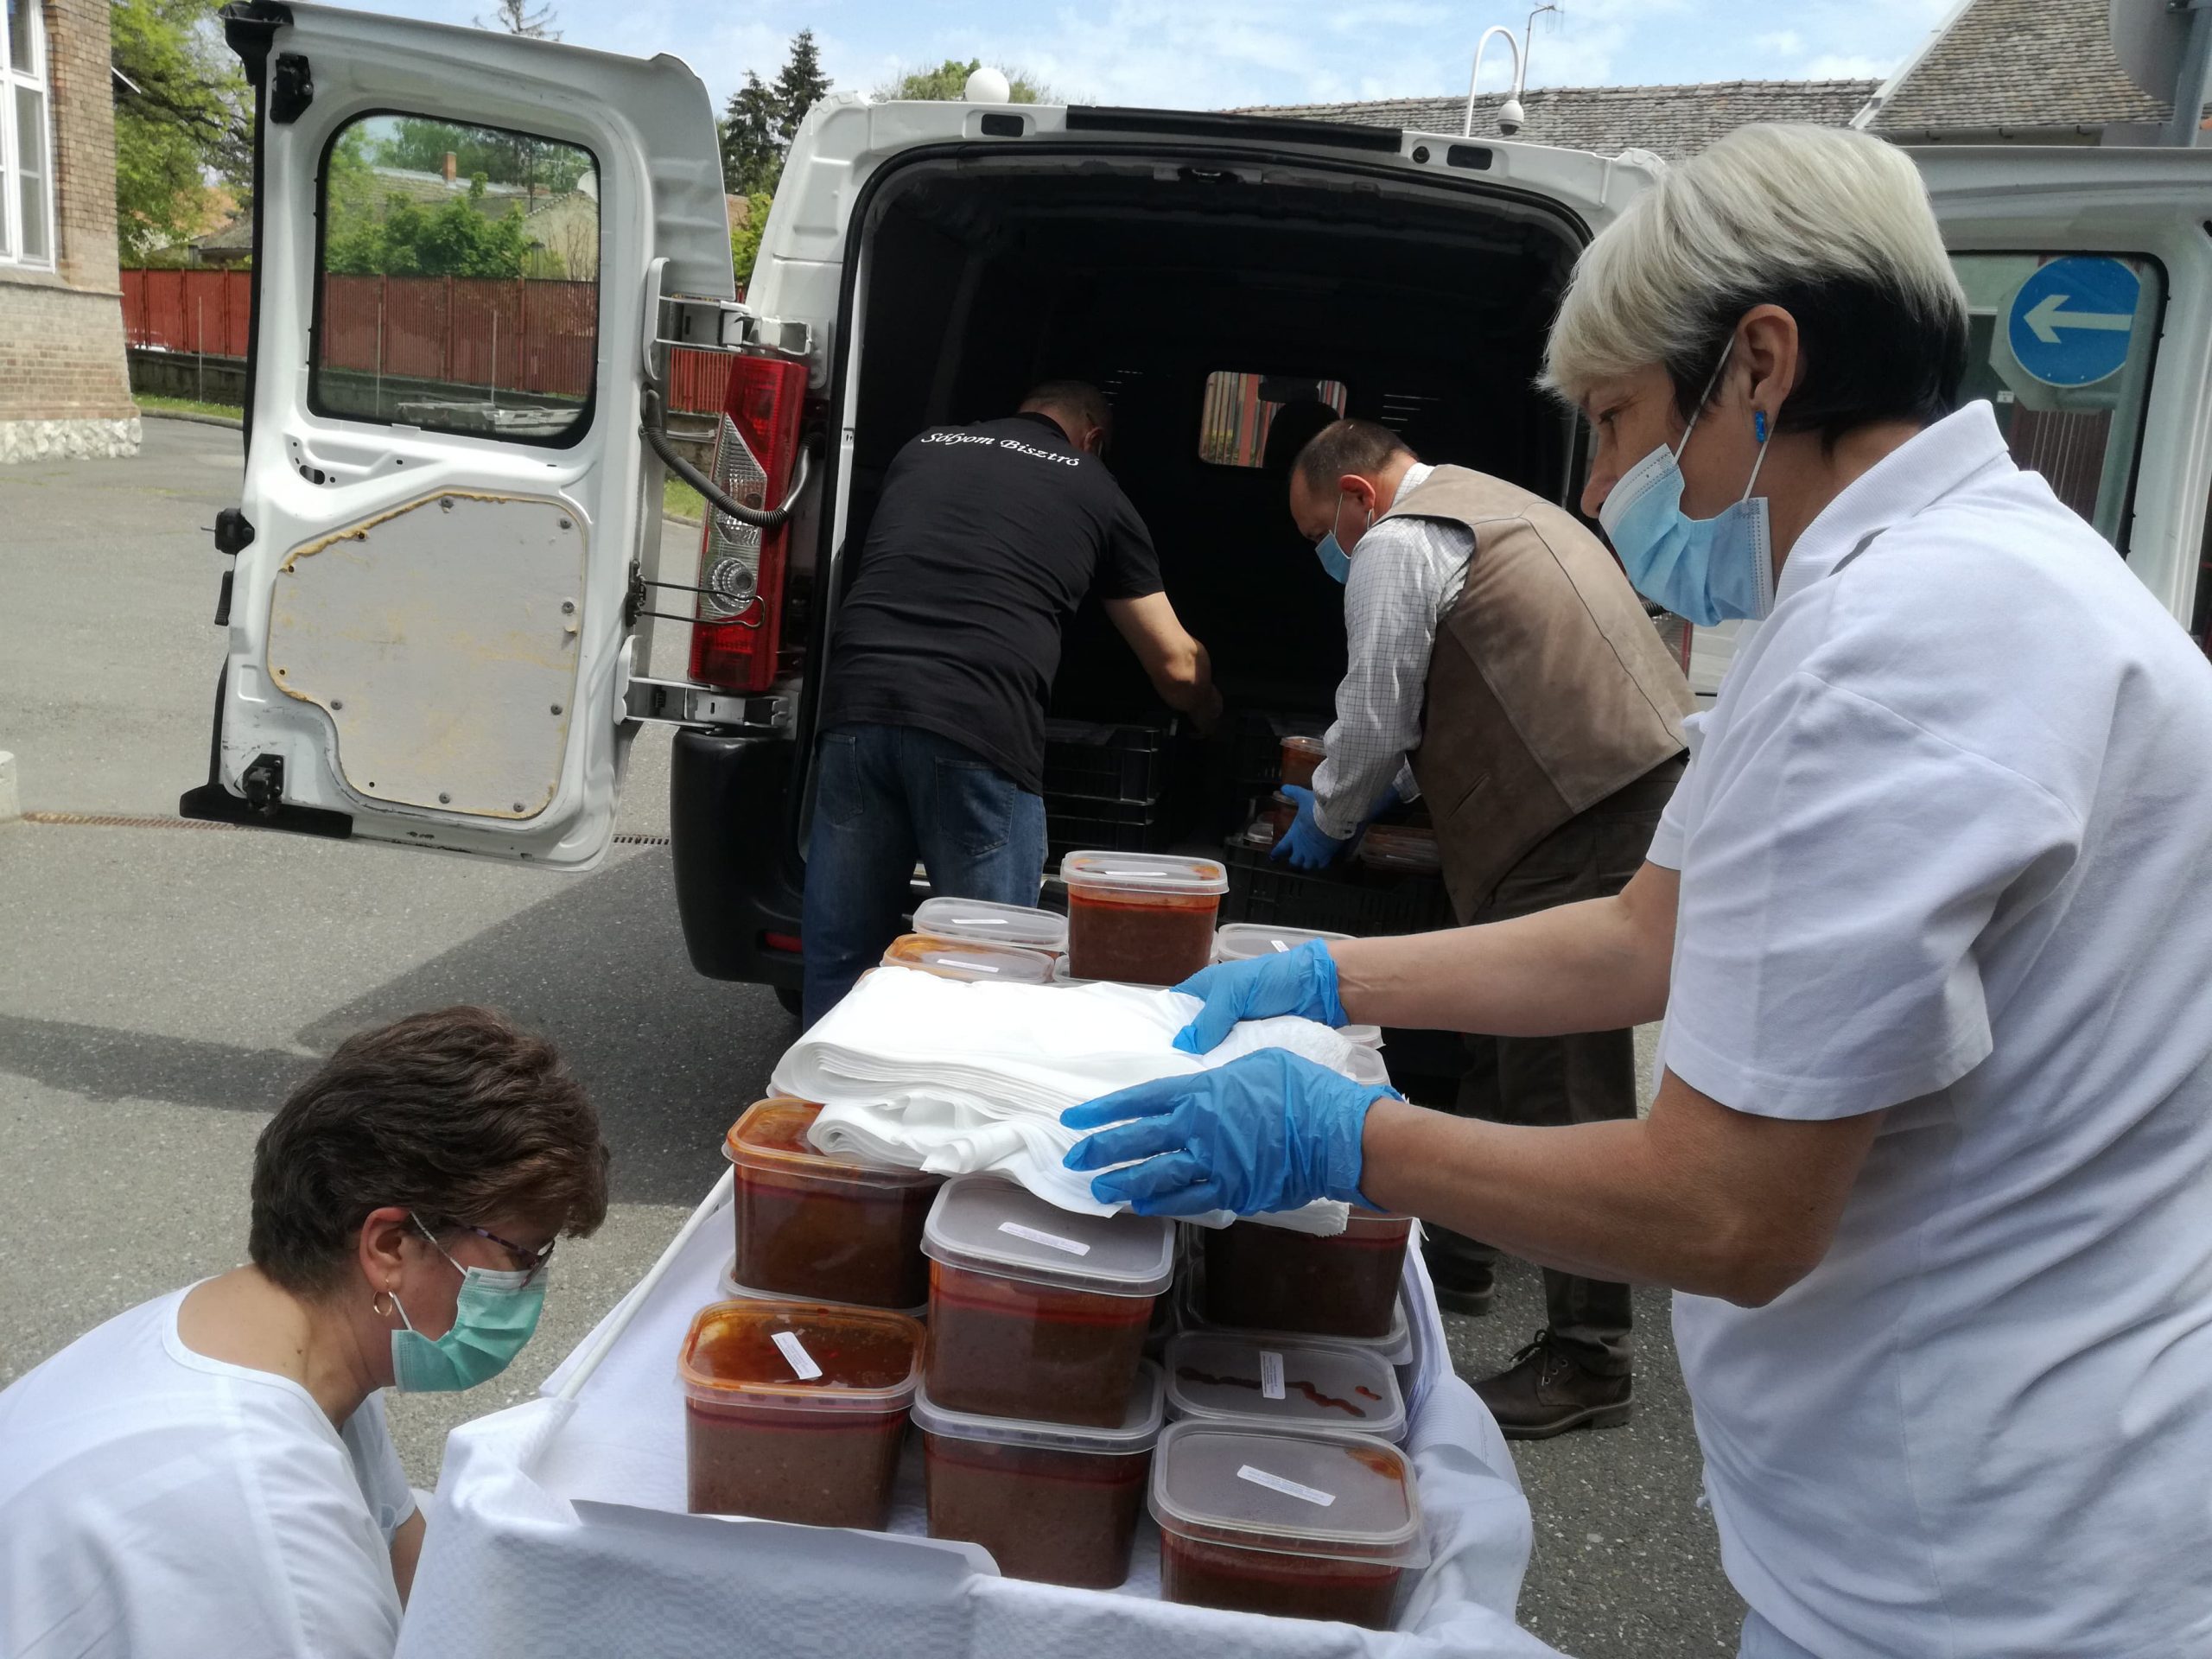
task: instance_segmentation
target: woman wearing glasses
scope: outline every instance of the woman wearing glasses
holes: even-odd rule
[[[454,1007],[353,1037],[286,1101],[257,1140],[251,1179],[251,1263],[111,1319],[0,1393],[0,1653],[86,1656],[223,1654],[236,1659],[391,1656],[423,1528],[389,1437],[379,1389],[458,1391],[497,1376],[535,1330],[556,1236],[589,1233],[605,1216],[607,1157],[594,1110],[549,1042],[484,1009]]]

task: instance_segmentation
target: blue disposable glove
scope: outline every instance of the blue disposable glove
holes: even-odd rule
[[[1140,1215],[1192,1215],[1224,1209],[1242,1216],[1294,1209],[1321,1198],[1375,1208],[1360,1193],[1364,1118],[1375,1100],[1395,1097],[1389,1088],[1360,1084],[1283,1049],[1265,1049],[1198,1074],[1156,1079],[1065,1110],[1060,1122],[1072,1129],[1097,1130],[1072,1147],[1063,1161],[1077,1171],[1105,1170],[1090,1184],[1093,1195],[1105,1204],[1126,1202]]]
[[[1350,1022],[1338,995],[1338,972],[1325,941],[1314,939],[1289,950],[1207,967],[1174,988],[1179,992],[1204,999],[1205,1006],[1173,1039],[1173,1046],[1187,1053],[1204,1054],[1217,1046],[1240,1020],[1294,1014],[1338,1027]]]
[[[1297,785],[1285,785],[1281,792],[1298,805],[1294,823],[1279,838],[1271,855],[1274,861],[1287,860],[1295,868],[1315,871],[1328,867],[1342,852],[1349,842],[1329,836],[1319,827],[1314,817],[1314,795],[1310,789]]]

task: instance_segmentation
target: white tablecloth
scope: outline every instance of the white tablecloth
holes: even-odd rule
[[[1530,1518],[1506,1445],[1486,1410],[1451,1370],[1433,1298],[1415,1249],[1407,1268],[1417,1355],[1402,1371],[1414,1416],[1410,1438],[1432,1555],[1390,1633],[1186,1607],[1158,1601],[1157,1532],[1142,1522],[1130,1581],[1116,1592],[1088,1592],[1000,1577],[981,1548],[925,1538],[918,1459],[910,1453],[888,1535],[685,1514],[684,1439],[674,1357],[693,1313],[712,1300],[733,1239],[728,1216],[717,1213],[697,1230],[572,1401],[554,1397],[597,1336],[583,1342],[545,1384],[548,1396],[466,1425],[451,1434],[398,1653],[400,1659],[598,1659],[607,1655],[827,1659],[1154,1659],[1185,1652],[1215,1659],[1516,1659],[1556,1652],[1514,1624],[1512,1613],[1533,1540]]]

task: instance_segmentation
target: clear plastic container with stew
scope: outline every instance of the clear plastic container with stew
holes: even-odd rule
[[[1408,1302],[1402,1288],[1389,1327],[1382,1337],[1367,1338],[1338,1335],[1317,1336],[1311,1332],[1224,1325],[1211,1321],[1205,1314],[1201,1286],[1202,1272],[1190,1271],[1178,1293],[1179,1330],[1238,1337],[1274,1345],[1309,1342],[1320,1342],[1371,1351],[1393,1366],[1408,1365],[1415,1357]]]
[[[1313,939],[1332,942],[1346,940],[1353,937],[1345,933],[1249,922],[1237,922],[1223,925],[1215,934],[1213,961],[1231,962],[1294,950]]]
[[[1181,855],[1094,851],[1071,851],[1063,861],[1061,874],[1069,896],[1069,973],[1076,980],[1110,980],[1139,984],[1174,985],[1209,964],[1221,896],[1228,890],[1226,868],[1217,861]]]
[[[927,1264],[920,1250],[923,1230],[944,1178],[909,1169],[877,1168],[823,1154],[807,1137],[820,1106],[785,1097],[758,1102],[740,1118],[726,1137],[725,1154],[734,1167],[734,1278],[752,1290],[770,1294],[903,1310],[922,1306],[927,1296]]]
[[[1292,735],[1282,738],[1281,744],[1280,784],[1284,786],[1300,786],[1311,788],[1315,772],[1326,753],[1321,739],[1305,735]]]
[[[912,932],[934,938],[1009,945],[1058,956],[1066,950],[1067,925],[1065,917],[1047,910],[937,895],[924,901],[914,912]]]
[[[1247,1221],[1205,1232],[1203,1312],[1208,1323],[1217,1325],[1372,1339],[1387,1334],[1395,1316],[1403,1262],[1413,1224],[1410,1217],[1353,1210],[1344,1233],[1326,1238]]]
[[[938,938],[917,933],[899,937],[887,949],[881,961],[883,965],[906,967],[956,981],[1029,984],[1051,983],[1057,957],[1041,951],[1009,945]]]
[[[929,1217],[922,1248],[931,1259],[926,1386],[939,1408],[976,1415],[1109,1427],[1124,1421],[1156,1300],[1173,1280],[1174,1236],[1171,1223],[1132,1215],[1089,1216],[1065,1211],[1007,1181],[988,1175],[957,1177],[946,1184]]]
[[[1414,1470],[1396,1447],[1363,1438],[1299,1435],[1186,1420],[1163,1430],[1154,1459],[1149,1508],[1161,1531],[1161,1594],[1167,1601],[1282,1617],[1336,1620],[1371,1629],[1389,1628],[1402,1577],[1427,1561]]]
[[[1357,855],[1358,861],[1368,868],[1405,874],[1437,874],[1442,868],[1441,854],[1433,828],[1379,825],[1369,829],[1362,838]]]
[[[1327,1341],[1277,1342],[1229,1333],[1185,1331],[1170,1342],[1164,1363],[1169,1414],[1173,1418],[1229,1423],[1255,1429],[1333,1434],[1355,1433],[1398,1443],[1407,1432],[1407,1414],[1394,1366],[1375,1351]]]
[[[947,1411],[922,1392],[916,1398],[912,1419],[923,1433],[929,1535],[974,1542],[985,1547],[1006,1576],[1081,1587],[1111,1589],[1127,1580],[1135,1527],[1145,1505],[1151,1454],[1163,1421],[1163,1390],[1157,1366],[1141,1365],[1123,1419],[1110,1427],[1090,1428]]]
[[[694,1513],[738,1515],[809,1524],[881,1530],[887,1522],[899,1456],[919,1370],[924,1328],[916,1319],[891,1312],[793,1302],[731,1300],[710,1304],[696,1316],[679,1356],[679,1378],[687,1400],[688,1508]]]

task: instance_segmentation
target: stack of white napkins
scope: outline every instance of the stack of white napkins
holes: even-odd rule
[[[944,1173],[1000,1172],[1063,1209],[1098,1215],[1113,1210],[1090,1195],[1090,1175],[1066,1170],[1062,1159],[1079,1136],[1058,1121],[1067,1107],[1159,1077],[1196,1074],[1256,1050],[1281,1046],[1361,1082],[1388,1083],[1380,1055],[1324,1025],[1292,1016],[1243,1022],[1211,1053],[1197,1057],[1173,1047],[1173,1039],[1197,1013],[1199,1000],[1172,991],[1108,983],[1042,986],[958,982],[889,965],[868,972],[850,994],[783,1057],[770,1083],[776,1092],[824,1103],[811,1139],[825,1153]],[[1343,1231],[1348,1206],[1323,1200],[1297,1211],[1255,1219],[1326,1236]]]

